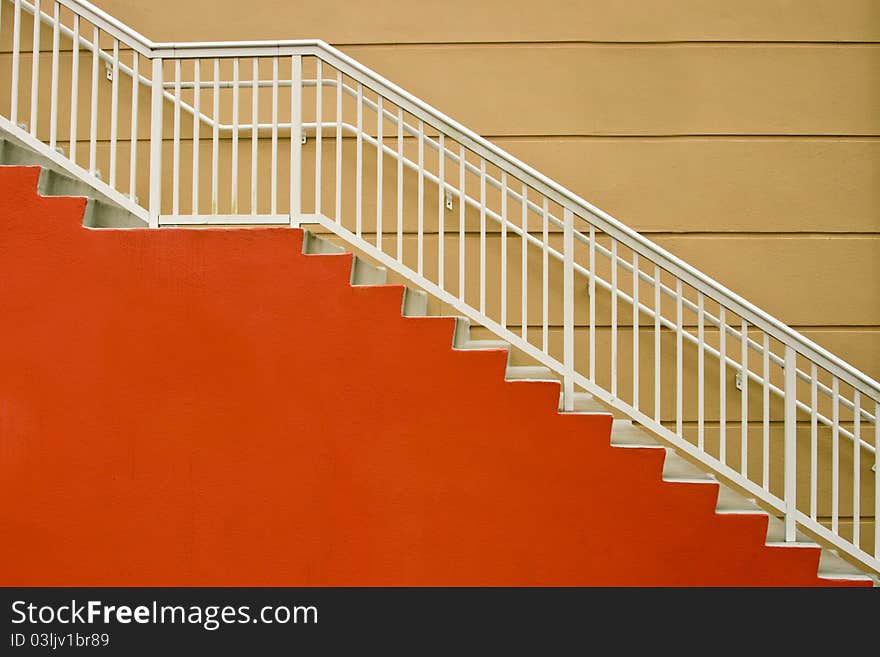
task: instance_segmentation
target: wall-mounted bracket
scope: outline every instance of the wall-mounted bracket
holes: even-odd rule
[[[447,210],[453,210],[453,201],[452,192],[446,189],[445,194],[445,206]]]

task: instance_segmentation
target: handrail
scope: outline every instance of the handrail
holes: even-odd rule
[[[40,0],[0,0],[14,3],[12,113],[1,126],[57,164],[154,225],[239,217],[245,224],[314,221],[481,324],[562,377],[564,408],[571,411],[576,385],[623,412],[785,516],[785,540],[795,540],[795,526],[803,526],[872,569],[880,571],[880,545],[870,554],[860,547],[860,460],[863,450],[876,464],[880,437],[880,383],[559,184],[350,57],[321,40],[154,42],[83,0],[56,0],[54,16],[40,8]],[[35,125],[17,126],[20,10],[35,14],[53,29],[49,140],[42,139]],[[88,167],[76,155],[77,85],[71,85],[70,159],[56,149],[60,36],[73,40],[72,79],[77,80],[78,50],[90,53],[92,76]],[[832,530],[819,523],[817,450],[819,426],[830,427],[834,454]],[[109,182],[98,177],[98,62],[106,62],[111,79]],[[838,440],[853,440],[853,537],[843,538],[837,528],[840,498]],[[464,289],[466,210],[479,214],[480,299],[468,300]],[[486,309],[486,225],[490,220],[501,229],[500,310]],[[599,385],[596,370],[596,293],[607,294],[610,306],[610,385]],[[796,467],[798,415],[809,417],[811,454],[809,513],[797,505]],[[770,406],[771,394],[784,404],[784,495],[771,492],[769,462],[770,423],[783,421]],[[508,326],[507,238],[521,243],[522,291],[520,333]],[[684,437],[683,345],[695,346],[697,407],[697,443]],[[541,345],[528,337],[527,253],[541,253]],[[563,347],[561,359],[549,346],[549,264],[562,267]],[[618,305],[632,314],[632,389],[624,394],[618,389]],[[450,211],[458,200],[458,248],[458,293],[444,279],[444,195]],[[437,190],[437,276],[429,278],[424,269],[425,185]],[[192,121],[192,214],[180,213],[181,129],[184,114]],[[355,189],[355,226],[342,218],[342,138],[354,136],[356,169],[350,183]],[[375,151],[375,244],[362,235],[363,185],[374,182],[364,173],[364,145]],[[406,263],[403,252],[403,190],[416,191],[418,265]],[[396,232],[382,228],[383,160],[396,167]],[[575,365],[576,304],[589,301],[589,373]],[[720,455],[705,447],[705,393],[714,385],[719,392]],[[118,179],[119,106],[130,104],[130,176],[122,185]],[[331,185],[322,170],[322,138],[333,140],[335,148],[335,209],[322,208],[322,185]],[[675,338],[675,394],[661,391],[661,329]],[[314,212],[302,209],[305,129],[314,141]],[[259,140],[270,141],[270,208],[258,209]],[[239,160],[241,133],[250,147],[250,215],[244,218],[238,207],[238,175],[249,175]],[[138,123],[142,100],[149,100],[149,171],[137,172]],[[220,212],[220,131],[230,144],[230,214]],[[289,210],[279,207],[279,153],[280,130],[289,143]],[[727,419],[725,372],[742,376],[741,420]],[[759,424],[763,436],[762,473],[750,472],[748,429]],[[640,318],[653,320],[653,365],[639,359]],[[735,465],[725,453],[728,422],[742,425],[740,464]],[[210,167],[211,213],[199,213],[200,165]],[[639,370],[654,381],[653,415],[639,401]],[[661,416],[661,393],[676,400],[674,431]],[[763,410],[749,426],[749,384],[762,396]],[[240,120],[240,89],[262,89],[251,95],[250,120]],[[220,122],[220,90],[231,92],[232,121]],[[303,92],[314,94],[316,119],[303,119]],[[162,187],[163,156],[171,155],[172,192]],[[720,379],[710,384],[705,377],[705,358],[718,365]],[[119,99],[119,76],[132,78],[131,98]],[[150,202],[138,204],[135,188],[146,177]],[[58,16],[60,5],[75,13],[74,27],[64,26]],[[880,515],[880,473],[874,475],[874,515]],[[280,90],[288,95],[289,119],[279,119]],[[384,233],[396,239],[396,258],[381,247]],[[193,80],[181,79],[182,60],[194,60]],[[343,117],[342,95],[356,103],[356,116]],[[99,30],[114,38],[112,53],[99,47]],[[252,60],[252,78],[240,80],[241,59]],[[34,57],[31,94],[38,94],[39,57]],[[232,78],[220,80],[220,60],[231,60]],[[273,118],[266,124],[257,107],[269,100]],[[705,339],[705,327],[718,328],[718,343],[711,344]],[[575,294],[575,277],[588,283],[589,294]],[[210,158],[200,161],[199,139],[208,141]],[[418,153],[405,153],[403,137],[414,138]],[[172,107],[171,130],[164,133],[163,111]],[[314,61],[316,75],[304,77],[303,60]],[[272,65],[271,79],[259,72],[258,59]],[[364,126],[364,109],[379,119],[375,127]],[[661,299],[675,302],[675,317],[662,309]],[[213,63],[213,76],[200,79],[204,62]],[[173,62],[173,82],[165,79],[164,61]],[[121,61],[120,47],[134,52],[131,64]],[[696,315],[696,328],[683,322],[683,311]],[[589,263],[575,259],[575,248],[589,252]],[[80,33],[81,19],[92,24],[92,34]],[[31,121],[37,122],[36,95],[31,100]],[[139,57],[151,60],[151,71],[139,67]],[[774,353],[770,339],[782,344],[785,353]],[[598,274],[599,260],[611,267],[608,274]],[[201,103],[203,92],[210,94],[213,108]],[[322,108],[336,114],[334,120],[323,120]],[[521,219],[510,215],[511,204],[521,209]],[[404,182],[404,171],[412,172],[415,182]],[[35,28],[33,54],[38,55],[38,34]],[[291,73],[278,74],[282,59]],[[437,159],[428,166],[424,148]],[[629,292],[620,285],[621,276],[632,286]],[[562,243],[551,244],[551,228]]]

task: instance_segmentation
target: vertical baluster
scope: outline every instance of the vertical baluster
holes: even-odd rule
[[[682,283],[681,279],[676,278],[676,432],[679,437],[683,436],[682,426],[683,418],[683,314],[682,302],[683,298]]]
[[[111,188],[116,189],[117,157],[118,111],[119,51],[119,43],[117,39],[113,39],[113,54],[111,90],[110,142],[109,167],[109,184]]]
[[[132,51],[132,82],[131,105],[130,146],[129,197],[133,202],[137,202],[137,161],[138,139],[138,109],[139,101],[138,97],[140,84],[139,63],[140,56],[136,49]],[[196,95],[195,106],[195,121],[198,122],[198,95]],[[197,180],[197,163],[194,167],[194,190],[196,189],[195,184]],[[194,144],[198,145],[198,136],[194,132]],[[194,208],[197,201],[197,195],[194,191]],[[198,94],[198,86],[195,93]]]
[[[697,314],[698,328],[698,334],[697,357],[698,363],[697,404],[698,418],[697,441],[698,446],[701,451],[704,449],[705,439],[705,414],[704,365],[705,334],[704,321],[704,296],[702,292],[698,292],[697,297],[698,310]]]
[[[18,93],[20,61],[21,8],[21,0],[14,0],[13,31],[11,75],[10,119],[14,126],[17,122],[18,112]]]
[[[634,251],[632,262],[633,269],[632,292],[633,303],[632,312],[632,324],[633,328],[632,347],[633,368],[632,373],[633,378],[632,405],[634,409],[639,410],[639,321],[640,317],[639,310],[639,260],[638,253]]]
[[[219,98],[220,65],[218,57],[214,59],[213,82],[213,95],[212,99],[213,105],[212,148],[212,178],[211,211],[214,215],[218,214],[218,200],[219,196],[218,185],[219,155],[219,125],[220,121]]]
[[[655,264],[654,273],[654,419],[659,424],[661,420],[661,326],[660,320],[661,316],[661,271],[659,266]]]
[[[162,190],[162,153],[164,86],[163,81],[163,67],[164,61],[156,56],[152,61],[151,94],[150,145],[149,202],[149,228],[158,228],[161,214]]]
[[[740,470],[743,476],[748,478],[748,385],[749,381],[748,370],[748,355],[749,351],[748,342],[748,326],[746,320],[741,320],[741,361],[742,365],[740,386],[741,384],[741,461]]]
[[[813,520],[817,520],[818,508],[817,510],[818,462],[818,420],[817,367],[815,363],[811,363],[810,386],[811,393],[810,412],[811,417],[810,424],[811,428],[810,449],[811,454],[810,465],[810,516]]]
[[[793,542],[796,537],[796,500],[797,458],[796,439],[797,384],[796,351],[790,346],[786,345],[784,356],[784,476],[785,538],[786,542]]]
[[[397,218],[396,226],[397,230],[397,260],[402,263],[403,259],[403,171],[404,147],[404,133],[403,129],[404,121],[404,114],[402,108],[398,108],[397,125]]]
[[[59,42],[60,34],[60,6],[58,2],[54,2],[52,51],[51,68],[50,116],[50,148],[55,149],[57,144],[57,119],[58,97]]]
[[[874,557],[880,559],[880,520],[880,484],[880,402],[876,402],[874,410],[874,444],[875,448],[873,469],[874,473],[874,524],[875,528],[874,541]]]
[[[591,382],[595,383],[596,379],[596,340],[595,336],[596,322],[595,294],[596,266],[596,255],[595,242],[596,238],[595,227],[591,224],[589,228],[589,276],[588,274],[589,297],[589,378]]]
[[[40,50],[40,30],[41,26],[40,13],[40,0],[33,0],[34,13],[32,51],[32,70],[30,104],[30,134],[37,137],[37,127],[39,102],[38,98],[39,92]]]
[[[174,88],[173,121],[172,162],[172,214],[177,217],[180,213],[179,206],[180,178],[180,134],[181,112],[180,108],[181,94],[181,60],[177,57],[174,61]]]
[[[522,210],[521,224],[522,228],[521,241],[521,295],[522,299],[521,312],[521,335],[523,340],[528,342],[528,229],[528,190],[527,185],[523,182],[521,191],[522,201]]]
[[[323,63],[320,58],[316,58],[316,124],[315,147],[315,213],[319,216],[322,212],[321,196],[322,192],[322,172],[323,106]],[[277,118],[273,117],[273,139],[277,140]],[[277,73],[273,73],[273,94],[277,94]],[[273,66],[277,67],[277,58],[275,58]],[[275,213],[274,204],[274,191],[273,194],[273,214]],[[274,158],[273,160],[273,171],[274,169]]]
[[[836,376],[832,380],[832,495],[832,532],[837,534],[839,530],[839,382]]]
[[[853,421],[853,535],[852,542],[855,546],[860,547],[860,495],[861,489],[860,482],[861,468],[860,464],[861,456],[861,398],[859,390],[854,390],[853,393],[854,416]]]
[[[291,115],[291,152],[290,173],[291,177],[290,186],[290,218],[291,226],[299,226],[301,222],[301,193],[302,145],[304,133],[302,122],[302,85],[303,79],[301,55],[292,55]]]
[[[507,199],[508,191],[507,172],[501,171],[501,260],[500,283],[500,322],[502,327],[507,328]]]
[[[201,60],[195,59],[193,63],[193,109],[192,138],[192,202],[191,213],[196,216],[199,212],[199,190],[200,128],[201,124],[200,115],[200,108],[201,86],[200,74]]]
[[[343,121],[342,110],[343,79],[341,71],[337,71],[336,86],[336,109],[335,168],[336,172],[335,181],[335,211],[337,224],[341,224],[342,220],[342,198],[341,194],[342,176],[342,125]],[[402,195],[399,189],[398,195],[399,197],[399,213],[402,206]],[[402,109],[399,126],[402,128]],[[400,168],[398,168],[398,176],[400,182]],[[398,249],[402,247],[399,239],[398,244]],[[400,152],[402,152],[402,146],[400,143]]]
[[[356,87],[357,91],[356,101],[357,105],[356,110],[356,165],[355,188],[355,233],[360,238],[362,234],[362,192],[363,128],[363,85],[359,82]],[[421,171],[420,173],[420,184],[421,182]]]
[[[617,240],[612,239],[610,256],[611,276],[611,345],[610,353],[611,363],[611,375],[610,390],[612,398],[617,398],[617,368],[618,364],[617,331],[618,278],[618,269]]]
[[[256,215],[258,210],[258,194],[259,184],[258,180],[259,138],[259,131],[258,127],[259,121],[259,59],[254,57],[252,61],[252,103],[251,114],[252,118],[251,145],[251,215]]]
[[[727,331],[726,324],[726,309],[722,306],[719,311],[719,352],[720,356],[719,367],[719,458],[721,462],[726,464],[727,453],[726,424],[726,335]]]
[[[279,85],[279,60],[276,55],[272,61],[272,106],[271,119],[272,123],[271,136],[270,203],[270,211],[273,216],[278,214],[278,180],[277,176],[278,158],[278,121]],[[320,159],[321,155],[320,144],[321,106],[320,108],[321,90],[319,79],[317,118],[319,135],[316,148],[316,213],[320,213],[320,194],[321,168]],[[321,63],[318,59],[318,69],[320,78]]]
[[[76,163],[77,130],[78,108],[79,64],[80,16],[74,12],[73,19],[72,52],[71,57],[71,78],[70,101],[70,125],[69,148],[69,157],[72,162]],[[135,58],[138,54],[135,50]]]
[[[419,275],[423,275],[424,245],[424,123],[420,119],[418,123],[417,150],[418,165],[417,184],[417,271]]]
[[[549,351],[549,243],[549,215],[548,198],[544,195],[542,205],[542,350],[546,355]]]
[[[485,314],[486,296],[486,165],[485,161],[482,157],[480,160],[480,237],[479,280],[479,290],[480,296],[479,303],[480,313]]]
[[[383,96],[377,95],[377,119],[376,132],[377,136],[376,163],[376,248],[382,252],[383,222],[383,200],[382,196],[384,179],[383,176],[384,142],[383,130],[384,126]]]
[[[465,221],[466,219],[466,158],[464,146],[460,144],[459,151],[459,198],[460,202],[459,207],[459,299],[464,301],[465,297],[465,263],[466,241]]]
[[[563,407],[565,411],[574,411],[574,385],[573,381],[575,365],[574,360],[574,257],[573,214],[570,209],[564,208],[564,239],[563,250],[564,260],[563,283],[564,308],[563,327],[563,357],[565,372],[563,382]]]
[[[89,151],[89,172],[94,175],[97,169],[96,153],[98,97],[99,89],[98,84],[99,58],[98,53],[99,35],[99,31],[97,27],[93,27],[92,46],[92,62],[90,120]]]
[[[762,419],[763,423],[762,484],[765,490],[769,490],[769,485],[770,461],[769,457],[770,443],[770,406],[769,399],[770,369],[769,362],[770,347],[769,334],[763,333],[763,415]]]
[[[231,194],[231,214],[238,214],[238,175],[239,119],[239,78],[240,74],[239,67],[240,61],[237,56],[232,59],[233,74],[232,87],[232,130],[231,153],[231,180],[230,184]],[[291,144],[291,150],[294,148]]]
[[[445,209],[445,163],[446,157],[445,138],[442,132],[438,137],[438,203],[437,207],[438,215],[438,286],[445,291],[444,276],[445,242],[445,219],[444,215]]]

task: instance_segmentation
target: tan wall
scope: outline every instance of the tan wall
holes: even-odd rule
[[[521,0],[431,4],[408,1],[292,3],[273,0],[255,5],[234,1],[137,3],[103,0],[100,7],[154,40],[320,38],[335,45],[639,231],[875,378],[880,378],[880,74],[880,4],[872,0],[742,0],[643,0],[639,3],[555,0],[538,4]],[[437,272],[436,192],[427,187],[425,271]],[[468,212],[468,300],[480,296],[474,275],[478,217]],[[140,115],[139,168],[147,166],[149,113],[144,92]],[[445,239],[447,281],[457,281],[457,238]],[[487,267],[497,272],[502,240],[490,223]],[[415,218],[406,212],[404,252],[411,263],[415,257]],[[375,197],[371,188],[364,194],[364,231],[375,230]],[[561,345],[561,309],[550,308],[550,345]],[[354,142],[346,139],[343,180],[354,180]],[[519,278],[519,244],[508,238],[509,276]],[[106,172],[109,128],[101,122],[97,158]],[[331,160],[325,155],[324,207],[333,202]],[[181,152],[184,171],[191,161],[190,129],[185,119]],[[530,336],[540,332],[538,306],[529,306]],[[518,293],[509,300],[510,324],[520,324]],[[0,40],[0,69],[9,69],[9,39]],[[343,195],[343,214],[353,216],[354,198],[349,186]],[[241,210],[250,196],[248,175],[240,177]],[[202,131],[202,172],[207,172],[209,133]],[[269,183],[262,167],[258,196],[266,204]],[[188,207],[190,180],[182,175],[181,204]],[[227,199],[230,173],[221,167],[219,185]],[[365,174],[375,171],[375,151],[366,150]],[[211,184],[205,177],[199,186],[204,210]],[[239,145],[242,164],[250,163],[250,143]],[[486,305],[498,308],[498,290],[489,289]],[[394,208],[384,207],[383,222],[394,226]],[[69,76],[69,56],[62,54],[62,82]],[[80,97],[80,124],[87,119],[87,99]],[[289,165],[282,155],[278,178],[286,180]],[[165,148],[164,172],[170,182],[170,148]],[[308,172],[303,201],[314,202]],[[45,131],[49,107],[40,104],[40,123]],[[62,114],[58,140],[66,140],[66,117]],[[270,157],[265,139],[259,151],[262,164]],[[385,199],[394,198],[393,180],[387,180]],[[540,282],[532,281],[530,298],[538,298]],[[43,31],[42,49],[50,45],[51,33]],[[550,287],[559,288],[558,272],[553,270]],[[0,104],[8,103],[8,88],[2,86]],[[311,117],[312,97],[307,96],[306,121]],[[432,312],[452,312],[434,301]],[[131,88],[122,83],[119,97],[126,98]],[[223,158],[229,157],[229,141],[222,141]],[[48,81],[43,76],[40,93],[46,98]],[[414,196],[406,194],[406,207],[414,208]],[[696,410],[689,402],[686,415],[693,420]],[[581,328],[586,322],[582,309],[576,318]],[[530,270],[541,266],[530,253]],[[172,123],[166,107],[166,136]],[[607,327],[598,338],[607,343]]]

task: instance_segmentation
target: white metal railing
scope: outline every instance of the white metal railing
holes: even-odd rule
[[[318,224],[554,371],[562,381],[564,409],[572,410],[577,390],[584,390],[621,411],[743,489],[785,520],[786,541],[795,541],[798,526],[875,571],[880,570],[880,474],[876,465],[880,438],[880,384],[605,213],[322,41],[191,43],[154,43],[84,1],[3,0],[0,33],[10,35],[10,106],[0,119],[1,127],[154,227],[171,224]],[[48,49],[42,31],[52,31]]]

